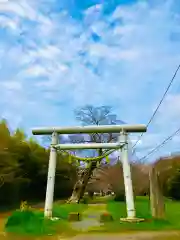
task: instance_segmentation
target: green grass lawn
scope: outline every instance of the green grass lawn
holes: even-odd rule
[[[88,205],[86,204],[75,204],[77,203],[65,204],[67,203],[61,204],[55,203],[53,209],[53,216],[64,219],[65,220],[67,220],[68,216],[70,212],[77,212],[82,213],[86,208],[87,210]]]
[[[102,204],[102,203],[106,204],[106,210],[112,215],[114,220],[112,222],[106,223],[102,226],[96,228],[96,231],[103,232],[116,232],[139,231],[162,230],[180,230],[180,202],[175,202],[170,200],[166,200],[166,220],[156,220],[152,219],[148,198],[144,197],[137,197],[135,202],[136,208],[137,217],[144,218],[146,222],[134,223],[128,223],[120,222],[120,217],[126,217],[126,206],[125,202],[116,202],[111,199],[113,198],[104,197],[98,198],[90,201],[91,205],[93,203]],[[32,233],[36,235],[59,234],[63,234],[68,236],[72,236],[78,233],[78,231],[72,230],[69,222],[67,221],[69,213],[73,212],[77,212],[82,213],[86,210],[92,211],[99,211],[100,209],[92,207],[92,206],[88,208],[87,204],[65,204],[54,203],[53,216],[61,219],[54,222],[50,220],[43,221],[43,213],[36,210],[35,211],[37,218],[32,219],[27,225],[19,226],[15,229],[14,227],[10,229],[11,232],[28,233]]]
[[[113,216],[114,221],[109,223],[105,223],[104,226],[100,227],[98,231],[109,232],[122,232],[135,230],[137,231],[160,230],[180,230],[180,202],[171,201],[167,199],[165,202],[166,212],[166,220],[154,220],[151,215],[149,199],[146,197],[137,197],[135,203],[136,209],[136,213],[137,217],[146,219],[144,222],[136,223],[130,223],[120,222],[120,217],[126,217],[126,206],[125,202],[117,202],[113,201],[112,197],[98,197],[93,200],[89,201],[90,204],[95,203],[93,204],[105,203],[107,211]],[[87,210],[88,206],[87,204],[70,204],[56,205],[55,203],[54,212],[55,216],[63,217],[63,219],[67,219],[69,212],[78,212],[83,213],[84,210]]]
[[[168,200],[167,199],[165,203],[166,211],[166,220],[154,220],[151,215],[149,202],[148,198],[144,197],[138,197],[136,200],[135,204],[136,208],[136,213],[137,217],[142,218],[146,219],[145,220],[144,222],[136,223],[127,223],[121,222],[118,220],[122,217],[126,217],[126,206],[124,202],[117,202],[111,201],[107,202],[107,208],[108,212],[110,212],[113,217],[114,221],[111,223],[105,223],[105,229],[108,231],[113,232],[120,231],[125,230],[123,231],[138,230],[180,230],[180,202],[175,202]]]
[[[44,218],[44,213],[39,211],[36,208],[35,210],[22,212],[19,210],[14,211],[10,217],[7,220],[5,228],[5,231],[10,233],[19,234],[36,235],[34,236],[47,235],[52,235],[57,234],[65,236],[71,236],[76,235],[77,231],[71,229],[67,220],[70,212],[77,212],[81,213],[83,211],[87,208],[87,205],[83,204],[60,204],[56,203],[54,204],[53,213],[53,217],[56,217],[60,219],[56,221],[45,219]]]

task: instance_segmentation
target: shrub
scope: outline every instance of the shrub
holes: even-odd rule
[[[5,225],[6,228],[17,226],[21,225],[21,226],[26,224],[34,220],[35,218],[35,216],[33,212],[29,211],[15,211],[8,219]]]
[[[117,194],[116,195],[114,199],[114,201],[124,202],[125,200],[125,194],[126,193],[122,192]]]
[[[175,173],[175,174],[170,177],[167,182],[167,196],[175,200],[180,200],[180,190],[179,192],[180,186],[180,169],[178,169]]]
[[[44,220],[43,214],[39,213],[36,213],[29,210],[23,211],[18,210],[18,211],[13,212],[12,214],[7,220],[5,227],[6,232],[11,232],[21,234],[23,233],[28,234],[32,234],[39,235],[44,234],[50,232],[51,234],[51,227],[48,223],[48,222]]]
[[[89,197],[88,196],[84,196],[81,200],[80,203],[87,204],[89,203]]]

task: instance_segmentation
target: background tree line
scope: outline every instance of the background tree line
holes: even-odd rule
[[[44,201],[46,190],[47,175],[49,155],[49,149],[47,149],[31,138],[27,138],[23,130],[17,129],[13,133],[9,130],[7,122],[3,119],[0,123],[0,207],[17,205],[22,200],[32,201],[37,202]],[[124,186],[121,162],[117,161],[117,157],[112,157],[111,161],[108,165],[102,160],[100,164],[92,163],[88,169],[83,168],[83,166],[79,166],[74,163],[69,163],[69,155],[58,152],[58,156],[56,172],[55,199],[69,198],[75,200],[83,197],[85,191],[88,191],[92,197],[95,191],[106,191],[110,190],[115,192],[116,200],[122,200],[124,197]],[[180,188],[180,156],[176,156],[168,159],[158,159],[153,165],[156,169],[159,175],[163,194],[174,199],[180,199],[179,186]],[[116,115],[112,114],[112,110],[109,106],[94,107],[88,105],[75,111],[75,118],[80,121],[82,125],[89,125],[94,124],[99,125],[106,124],[123,124],[122,120],[118,120]],[[153,166],[132,161],[131,166],[133,182],[133,186],[135,195],[145,195],[149,194],[149,169]],[[112,142],[117,140],[118,134],[102,134],[94,133],[90,135],[70,135],[68,141],[73,142]],[[105,151],[100,150],[89,152],[90,156],[103,155]],[[75,154],[83,154],[87,155],[87,152],[75,152]],[[79,174],[79,171],[83,171],[87,174]]]
[[[47,173],[49,156],[49,149],[46,149],[40,145],[34,140],[30,138],[28,139],[25,134],[22,130],[18,129],[15,132],[11,133],[5,120],[0,121],[0,207],[7,206],[11,206],[18,204],[22,200],[35,201],[44,201],[45,197],[47,177]],[[76,166],[73,164],[69,164],[67,160],[67,156],[63,155],[59,153],[58,157],[56,173],[55,198],[66,198],[70,196],[73,188],[74,182],[76,178]]]

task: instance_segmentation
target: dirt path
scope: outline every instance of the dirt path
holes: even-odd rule
[[[180,238],[180,232],[174,231],[170,231],[166,232],[138,232],[126,233],[118,234],[120,233],[114,234],[101,234],[81,234],[71,238],[66,238],[59,236],[54,236],[36,237],[19,236],[9,235],[9,236],[2,234],[0,234],[0,240],[111,240],[109,239],[114,240],[179,240]]]
[[[120,233],[114,234],[84,234],[78,235],[70,239],[73,240],[113,240],[179,240],[180,238],[180,232],[174,231],[169,231],[167,232],[138,232],[126,233],[118,234]]]
[[[106,211],[106,204],[88,204],[88,206],[87,210],[84,211],[82,217],[82,221],[78,222],[75,222],[71,223],[71,227],[76,230],[79,230],[83,232],[86,232],[93,229],[94,230],[103,226],[103,224],[99,222],[100,214],[105,211]]]

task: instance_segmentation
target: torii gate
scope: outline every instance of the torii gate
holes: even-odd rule
[[[47,184],[45,204],[44,216],[48,218],[52,218],[52,213],[54,192],[55,176],[56,166],[57,150],[88,149],[118,149],[121,151],[123,171],[124,182],[125,188],[126,204],[127,210],[127,219],[131,220],[136,219],[136,213],[134,203],[134,198],[133,191],[131,174],[130,165],[128,159],[128,133],[146,132],[146,125],[130,125],[125,124],[121,125],[98,125],[100,126],[94,125],[88,126],[66,127],[53,127],[35,128],[31,130],[34,135],[52,135],[52,139],[50,151],[49,164],[48,171]],[[117,143],[91,143],[69,144],[58,144],[58,134],[75,134],[75,133],[79,134],[84,133],[88,134],[95,133],[119,133],[120,135]]]

